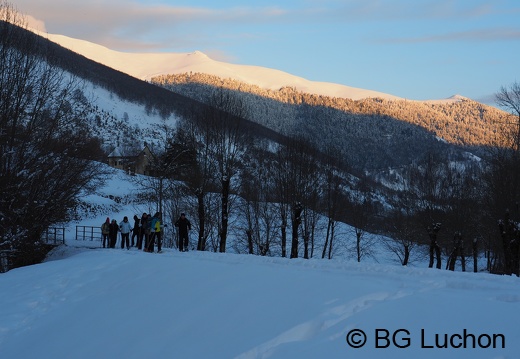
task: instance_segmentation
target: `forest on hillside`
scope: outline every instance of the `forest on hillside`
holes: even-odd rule
[[[428,243],[430,247],[430,266],[441,268],[441,256],[448,256],[450,269],[459,254],[482,251],[482,244],[489,253],[489,268],[518,271],[519,231],[509,212],[518,197],[516,185],[520,179],[517,166],[517,150],[502,146],[511,118],[508,113],[465,99],[444,103],[405,101],[391,101],[375,98],[356,101],[306,94],[287,87],[275,91],[262,89],[235,81],[202,74],[184,74],[155,77],[153,83],[209,104],[223,94],[239,104],[241,116],[292,137],[304,139],[306,143],[335,159],[339,159],[357,179],[353,181],[342,171],[336,172],[346,188],[347,197],[334,195],[338,203],[323,195],[335,187],[326,180],[327,168],[308,170],[299,173],[315,173],[309,178],[320,178],[318,186],[309,186],[307,192],[312,195],[315,188],[325,202],[320,204],[322,213],[335,207],[339,212],[329,214],[332,221],[339,217],[356,228],[359,244],[364,230],[380,231],[389,235],[399,243],[393,248],[404,257],[414,243]],[[305,203],[303,209],[317,200],[304,196],[307,201],[287,201],[293,219],[302,215],[295,203]],[[502,242],[497,241],[497,220],[502,224]],[[482,155],[485,160],[480,162],[474,154]],[[514,219],[519,215],[517,202]],[[518,142],[518,138],[513,136],[513,144]]]
[[[361,100],[355,100],[304,93],[290,87],[284,87],[277,90],[265,89],[232,79],[224,79],[211,75],[199,73],[185,73],[154,77],[151,81],[174,92],[206,103],[216,87],[238,92],[251,107],[250,112],[251,119],[277,131],[288,132],[306,122],[304,117],[312,117],[323,126],[333,121],[332,127],[341,126],[342,122],[355,121],[355,126],[346,125],[353,131],[362,133],[368,130],[376,135],[379,130],[387,138],[393,135],[401,142],[406,135],[417,136],[423,130],[451,144],[473,148],[496,145],[499,138],[498,132],[509,115],[505,112],[468,99],[459,99],[451,101],[426,102],[405,100],[389,100],[377,98],[369,98]],[[310,111],[301,110],[314,108]],[[360,127],[358,132],[355,127]]]

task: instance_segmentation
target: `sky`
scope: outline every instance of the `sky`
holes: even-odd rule
[[[66,358],[83,359],[143,358],[292,359],[339,358],[520,359],[520,333],[518,329],[518,314],[520,310],[519,277],[460,271],[460,262],[454,271],[431,269],[417,247],[412,248],[412,263],[406,267],[399,265],[397,257],[377,241],[372,249],[375,258],[365,257],[359,263],[345,252],[337,251],[332,260],[315,258],[309,260],[239,254],[190,251],[182,253],[173,248],[163,248],[163,253],[146,253],[135,248],[121,249],[118,242],[115,249],[102,249],[100,240],[75,241],[74,225],[100,225],[107,215],[118,220],[139,210],[132,201],[113,201],[106,194],[122,197],[135,192],[137,184],[121,171],[114,170],[105,186],[98,186],[96,194],[83,199],[99,210],[67,225],[66,245],[56,248],[44,263],[11,270],[0,275],[0,351],[2,359]],[[354,232],[346,239],[344,225],[340,224],[336,232],[342,239],[336,243],[355,242]],[[480,269],[484,269],[486,261],[482,255]],[[446,342],[447,348],[437,348]],[[196,235],[191,233],[192,245]]]
[[[16,0],[13,5],[30,19],[39,30],[94,42],[116,51],[135,52],[183,52],[202,51],[215,60],[278,69],[310,80],[336,83],[385,93],[414,100],[442,99],[457,94],[490,104],[500,88],[520,80],[518,61],[520,54],[520,2],[516,0],[269,0],[262,1],[156,0],[105,0],[83,1],[59,0]]]

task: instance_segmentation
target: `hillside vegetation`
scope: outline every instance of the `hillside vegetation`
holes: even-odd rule
[[[360,121],[367,121],[364,125],[358,122],[357,126],[369,126],[368,130],[376,136],[379,131],[386,138],[393,136],[401,137],[413,131],[415,136],[419,130],[413,129],[414,125],[451,144],[469,147],[496,145],[496,133],[508,114],[500,110],[465,98],[458,98],[450,100],[425,102],[402,100],[388,100],[377,98],[371,98],[356,100],[303,93],[291,87],[284,87],[275,91],[248,84],[232,79],[224,79],[210,75],[198,73],[186,73],[174,75],[165,75],[152,78],[152,82],[175,92],[206,103],[214,88],[220,87],[241,93],[243,97],[253,100],[247,102],[251,107],[251,119],[274,129],[287,133],[291,128],[300,127],[302,118],[310,116],[322,126],[340,121],[348,122],[354,118]],[[392,121],[401,122],[396,124],[384,123]],[[302,113],[301,108],[309,109]],[[350,128],[357,133],[357,129]]]

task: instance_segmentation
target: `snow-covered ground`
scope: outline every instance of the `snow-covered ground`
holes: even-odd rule
[[[75,225],[100,225],[110,208],[119,212],[109,214],[117,218],[131,214],[136,208],[124,202],[116,206],[109,197],[131,195],[135,187],[123,173],[114,171],[106,185],[98,194],[84,199],[100,206],[102,212],[68,225],[67,244],[54,250],[46,262],[0,274],[0,359],[45,358],[299,358],[520,358],[520,333],[518,326],[520,307],[520,278],[430,269],[418,261],[413,267],[402,267],[378,256],[379,262],[367,259],[359,263],[342,255],[329,260],[316,259],[306,260],[191,251],[184,254],[168,247],[159,255],[131,249],[99,249],[99,242],[80,243],[70,238]]]
[[[2,358],[282,358],[520,358],[518,322],[520,299],[518,278],[489,275],[338,261],[268,258],[255,256],[166,250],[161,254],[150,254],[135,250],[107,249],[79,249],[64,247],[55,251],[47,263],[13,270],[0,276],[0,351]],[[362,330],[366,335],[366,344],[357,350],[348,345],[347,334],[357,344],[362,338]],[[445,344],[445,334],[453,338],[448,349],[436,348]]]

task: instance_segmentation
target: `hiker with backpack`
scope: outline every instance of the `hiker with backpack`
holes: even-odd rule
[[[151,233],[148,245],[146,251],[149,252],[154,252],[155,241],[157,241],[157,245],[158,253],[162,252],[161,247],[162,249],[162,234],[163,226],[161,222],[161,213],[157,212],[152,218],[150,222]]]

